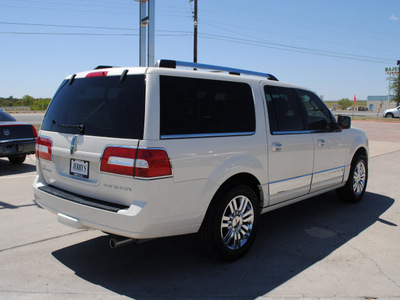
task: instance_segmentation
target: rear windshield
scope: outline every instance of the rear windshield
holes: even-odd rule
[[[14,118],[6,113],[4,111],[0,110],[0,121],[15,121],[15,118]]]
[[[57,92],[50,105],[45,115],[41,129],[63,133],[70,133],[74,134],[78,133],[86,135],[122,138],[139,139],[143,138],[145,96],[145,82],[144,75],[130,75],[120,84],[120,76],[99,77],[95,77],[76,79],[70,85],[70,80],[64,81]]]

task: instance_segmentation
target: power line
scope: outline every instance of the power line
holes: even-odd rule
[[[53,36],[51,35],[58,36],[107,36],[138,36],[138,34],[130,33],[119,33],[121,34],[113,33],[108,34],[106,33],[63,33],[57,32],[59,33],[53,32],[55,33],[45,32],[14,32],[10,31],[6,32],[0,32],[0,34],[20,35],[48,35]]]
[[[337,58],[357,61],[361,61],[384,64],[391,63],[392,59],[370,57],[345,53],[327,51],[318,49],[304,48],[294,46],[275,43],[268,43],[255,40],[241,39],[216,35],[199,33],[199,37],[207,39],[211,39],[235,43],[244,44],[257,47],[267,48],[287,51],[321,56]],[[54,36],[127,36],[126,37],[138,36],[138,33],[84,33],[52,32],[54,33],[46,32],[26,32],[4,31],[5,32],[0,32],[0,34],[17,35],[28,35],[37,36],[41,35]],[[192,32],[184,32],[163,30],[167,33],[159,33],[155,36],[162,37],[182,37],[191,36]]]
[[[219,40],[234,43],[245,44],[257,47],[269,48],[274,49],[294,52],[321,56],[352,60],[380,63],[392,63],[392,59],[377,57],[359,55],[348,53],[323,50],[296,46],[288,44],[277,43],[260,39],[249,39],[227,36],[203,33],[198,34],[201,38]],[[53,32],[30,32],[4,31],[0,33],[0,34],[19,35],[37,35],[60,36],[138,36],[138,33],[89,33]],[[96,26],[84,26],[76,25],[54,24],[31,23],[13,22],[2,22],[1,20],[0,24],[6,25],[50,27],[61,28],[94,29],[108,30],[137,31],[139,29],[129,28],[110,27]],[[156,36],[161,37],[179,37],[190,36],[191,32],[184,31],[158,30]],[[225,29],[230,32],[244,36],[252,37],[251,36],[231,30]]]
[[[123,14],[127,14],[131,15],[136,13],[133,9],[131,12],[127,12],[127,10],[122,11],[118,11],[104,10],[84,9],[60,8],[40,7],[24,6],[4,5],[0,4],[0,7],[10,8],[25,9],[47,10],[60,11],[64,11],[62,12],[69,11],[89,13],[102,13],[111,14],[109,13],[116,14],[114,13]]]
[[[21,32],[5,31],[1,32],[0,30],[0,34],[13,35],[34,35],[32,36],[38,35],[59,36],[139,36],[139,34],[137,33],[78,33],[46,32]],[[155,36],[164,37],[179,37],[192,36],[192,33],[188,32],[189,33],[174,33],[172,30],[171,33],[158,34]]]
[[[8,25],[12,25],[31,26],[38,26],[47,27],[66,28],[75,28],[94,29],[98,29],[117,30],[133,30],[137,31],[139,29],[129,28],[107,27],[89,26],[72,25],[58,24],[52,24],[32,23],[28,23],[8,22],[4,22],[0,21],[0,24]]]
[[[353,60],[370,62],[379,63],[390,63],[394,60],[386,58],[372,57],[339,52],[329,51],[318,49],[307,48],[277,43],[263,41],[261,40],[253,40],[247,39],[235,38],[224,36],[209,34],[200,33],[200,36],[203,38],[226,41],[230,42],[250,45],[258,47],[269,48],[288,51],[293,52],[309,54],[315,55]]]
[[[91,29],[100,29],[113,30],[134,31],[138,31],[138,29],[136,28],[120,27],[114,27],[92,26],[72,25],[58,24],[54,24],[32,23],[10,22],[4,22],[0,21],[0,26],[1,24],[6,25],[11,25],[32,26],[45,27],[66,28],[70,28]],[[192,33],[188,31],[168,30],[155,30],[158,32],[163,33],[161,32],[173,34],[177,36],[184,36],[189,35]],[[165,34],[163,35],[159,35],[161,36],[165,36]],[[32,34],[34,34],[33,31]]]
[[[93,8],[94,7],[111,8],[115,8],[115,6],[103,5],[93,4],[91,0],[91,3],[89,4],[75,3],[68,3],[57,1],[52,1],[26,0],[13,0],[13,2],[26,2],[36,4],[44,4],[68,6],[80,6]],[[95,2],[105,4],[104,2],[93,1]],[[122,2],[119,2],[118,5],[121,6]],[[129,8],[133,8],[133,4],[132,6],[129,6]],[[123,7],[126,8],[128,8],[128,6]],[[127,2],[123,3],[126,4],[126,3]]]
[[[340,58],[344,58],[349,59],[351,56],[357,60],[378,62],[379,63],[391,63],[392,59],[359,55],[341,52],[329,51],[325,50],[302,47],[268,41],[266,40],[260,39],[250,35],[242,33],[229,29],[202,21],[202,23],[210,25],[221,29],[235,34],[240,35],[251,38],[251,40],[217,35],[208,35],[215,37],[213,38],[231,39],[231,42],[234,39],[245,42],[249,43],[253,43],[252,45],[257,46],[254,43],[259,44],[264,47],[267,45],[271,45],[275,47],[268,47],[271,48],[285,50],[302,53],[313,54],[321,56],[328,56]]]

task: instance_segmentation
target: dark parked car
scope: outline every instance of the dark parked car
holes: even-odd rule
[[[13,164],[21,164],[25,161],[26,155],[35,153],[35,147],[37,135],[36,129],[33,125],[17,122],[16,119],[0,109],[0,157],[8,157],[9,161]]]

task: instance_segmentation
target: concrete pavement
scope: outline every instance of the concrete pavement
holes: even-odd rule
[[[11,166],[5,158],[0,160],[0,299],[256,299],[400,299],[400,191],[400,123],[387,123],[354,121],[352,125],[366,130],[370,140],[369,181],[365,199],[357,204],[349,204],[339,201],[333,192],[263,215],[259,232],[252,249],[243,259],[233,263],[222,263],[203,255],[198,249],[194,235],[159,239],[139,245],[131,245],[113,250],[108,247],[108,238],[99,231],[78,231],[57,223],[56,216],[34,205],[31,187],[34,176],[34,156],[28,157],[25,165]]]

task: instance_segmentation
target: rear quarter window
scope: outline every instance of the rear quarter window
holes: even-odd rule
[[[235,82],[189,78],[166,76],[160,76],[160,129],[161,137],[179,136],[183,137],[187,136],[206,135],[218,135],[251,134],[255,132],[255,114],[253,97],[251,88],[248,84]]]

